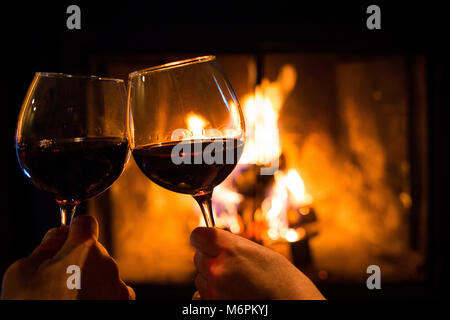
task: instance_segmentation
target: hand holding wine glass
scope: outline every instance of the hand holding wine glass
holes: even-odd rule
[[[16,134],[16,149],[19,162],[24,173],[37,188],[53,195],[60,207],[62,225],[69,225],[78,204],[82,201],[95,196],[107,189],[121,174],[129,158],[129,149],[127,129],[127,109],[124,84],[122,80],[87,76],[78,76],[55,73],[36,73],[25,99],[20,112]]]
[[[243,115],[236,97],[231,86],[216,62],[214,56],[207,56],[174,62],[132,73],[129,78],[129,101],[133,156],[141,171],[152,181],[165,188],[179,193],[190,194],[196,199],[200,206],[207,226],[214,227],[214,221],[211,202],[213,189],[231,173],[240,158],[244,145],[245,129]]]
[[[198,290],[197,294],[194,298],[208,299],[253,300],[321,300],[325,298],[311,280],[291,263],[286,257],[268,248],[240,236],[224,230],[198,227],[191,234],[191,243],[196,249],[194,263],[198,272],[195,280],[195,284]]]
[[[87,215],[74,217],[72,227],[62,226],[51,229],[46,233],[42,241],[29,256],[19,259],[10,266],[5,273],[2,282],[1,299],[38,300],[100,300],[135,299],[135,291],[121,280],[116,262],[98,240],[98,222],[94,217]],[[79,281],[79,290],[70,289],[67,284],[68,279],[67,268],[71,265],[78,265],[81,269]],[[76,285],[76,281],[71,281],[70,285]]]

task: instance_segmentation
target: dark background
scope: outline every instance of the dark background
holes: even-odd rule
[[[345,286],[322,288],[328,298],[365,297],[389,298],[402,297],[442,297],[448,269],[448,201],[446,196],[448,181],[448,118],[444,113],[450,102],[450,68],[447,44],[450,32],[444,7],[426,2],[403,2],[387,3],[378,1],[353,3],[344,2],[284,3],[279,1],[245,4],[226,1],[203,3],[145,2],[123,2],[119,5],[108,2],[91,3],[75,1],[59,3],[21,3],[1,6],[2,96],[1,154],[3,173],[0,196],[0,277],[13,261],[29,253],[40,241],[46,230],[59,224],[56,202],[47,195],[37,191],[21,172],[15,154],[14,135],[18,113],[23,99],[35,72],[39,71],[89,74],[89,60],[92,55],[106,54],[165,53],[181,53],[190,56],[225,53],[251,53],[257,55],[270,52],[341,52],[422,54],[426,57],[429,128],[430,200],[429,247],[427,261],[427,280],[421,284],[386,287],[376,293],[359,292]],[[381,30],[367,30],[366,25],[366,7],[375,3],[381,7]],[[71,4],[78,4],[81,9],[81,30],[67,30],[66,25],[66,8]],[[174,288],[165,288],[174,297],[185,297],[193,291],[190,287],[176,293]],[[158,287],[148,297],[164,295]]]

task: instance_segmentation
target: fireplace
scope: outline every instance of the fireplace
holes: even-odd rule
[[[448,269],[447,220],[448,143],[445,139],[449,127],[443,110],[448,108],[450,70],[441,30],[447,30],[445,11],[435,7],[382,3],[382,30],[370,30],[366,28],[367,4],[279,3],[254,6],[223,4],[218,10],[196,4],[177,5],[153,2],[122,4],[82,3],[82,30],[67,30],[66,3],[47,5],[40,3],[8,9],[4,19],[7,32],[4,38],[6,58],[5,120],[2,136],[6,173],[1,194],[0,237],[2,248],[0,275],[16,260],[29,254],[40,242],[46,231],[60,223],[54,198],[36,189],[21,172],[15,152],[14,135],[20,105],[35,72],[40,71],[119,77],[126,80],[129,72],[171,61],[208,54],[216,54],[243,107],[252,97],[261,106],[280,105],[275,117],[278,136],[269,136],[280,143],[277,155],[279,170],[273,175],[258,175],[265,162],[254,159],[239,166],[215,198],[216,213],[225,227],[280,252],[311,277],[327,298],[370,298],[439,297],[446,289],[445,273]],[[90,213],[99,219],[101,241],[117,261],[124,279],[135,288],[138,298],[190,298],[194,290],[194,268],[188,234],[200,223],[199,211],[193,199],[161,189],[145,178],[130,158],[128,169],[112,188],[87,204],[81,204],[77,214]],[[262,89],[264,83],[279,86],[284,70],[296,77],[283,93],[281,105]],[[367,266],[380,265],[382,290],[367,290]]]
[[[270,52],[257,54],[218,54],[217,60],[228,77],[243,108],[250,136],[242,160],[233,173],[214,193],[213,202],[218,225],[281,252],[320,286],[347,284],[364,285],[369,265],[379,265],[384,283],[419,282],[424,280],[427,251],[428,210],[427,197],[427,138],[425,58],[421,55],[279,52]],[[195,269],[192,262],[193,250],[189,244],[189,233],[201,222],[200,211],[193,198],[165,190],[146,179],[131,158],[123,175],[111,189],[97,198],[89,201],[88,212],[96,216],[100,223],[102,241],[116,259],[124,280],[142,286],[171,285],[177,287],[192,287]],[[126,79],[129,72],[146,67],[193,56],[193,54],[159,54],[145,55],[95,55],[90,62],[91,73]],[[271,174],[261,175],[261,169],[267,169],[276,161],[276,168]]]

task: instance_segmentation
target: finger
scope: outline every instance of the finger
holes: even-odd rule
[[[190,239],[191,244],[200,251],[210,256],[214,257],[218,256],[221,250],[218,241],[218,230],[215,228],[197,227],[199,228],[194,229],[191,234]]]
[[[100,253],[104,256],[109,257],[111,257],[112,260],[115,261],[110,255],[108,251],[106,249],[101,243],[97,241],[96,243],[96,247]]]
[[[135,292],[133,288],[129,286],[127,286],[127,287],[129,294],[129,300],[136,300],[136,296]]]
[[[194,264],[196,267],[198,272],[206,279],[208,279],[211,275],[211,268],[214,262],[215,258],[208,256],[197,250],[194,256]]]
[[[89,239],[98,240],[98,224],[97,220],[93,217],[89,215],[81,215],[75,217],[69,229],[69,233],[65,244],[62,250],[66,249],[67,247],[71,247],[76,246],[85,241]]]
[[[201,298],[203,299],[207,299],[209,298],[208,291],[208,285],[207,281],[201,274],[197,274],[196,278],[195,279],[195,285]]]
[[[46,233],[38,247],[35,248],[32,253],[28,256],[30,262],[36,266],[38,266],[44,261],[54,256],[61,248],[64,244],[67,238],[69,228],[65,226],[60,227],[51,229]]]

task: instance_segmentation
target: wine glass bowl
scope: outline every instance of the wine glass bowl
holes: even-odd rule
[[[162,65],[131,73],[129,77],[129,85],[128,100],[130,112],[130,132],[133,156],[141,171],[151,180],[161,186],[172,191],[192,195],[200,204],[207,226],[213,226],[214,222],[211,205],[211,198],[214,187],[221,183],[232,171],[240,158],[244,146],[245,128],[243,115],[239,103],[229,82],[217,63],[214,56],[203,56]]]
[[[69,225],[77,205],[82,201],[98,195],[112,185],[121,174],[129,158],[129,143],[127,128],[127,117],[126,90],[122,80],[89,76],[78,76],[55,73],[36,73],[27,93],[20,112],[16,134],[16,149],[19,162],[23,172],[38,189],[50,193],[57,201],[61,209],[61,223]]]

